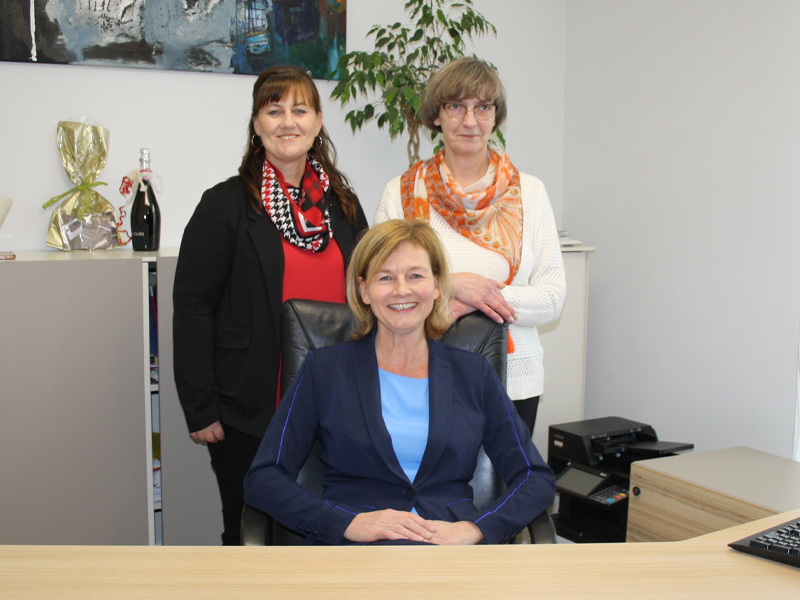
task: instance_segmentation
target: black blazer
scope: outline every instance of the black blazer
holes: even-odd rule
[[[190,432],[198,431],[218,421],[252,436],[262,437],[274,412],[277,394],[280,350],[280,321],[284,265],[281,235],[261,205],[258,214],[253,210],[246,191],[238,176],[234,177],[206,191],[184,231],[176,271],[173,294],[174,375],[178,393]],[[360,234],[367,229],[367,220],[359,204],[355,222],[349,222],[329,189],[331,228],[346,265]]]
[[[311,352],[286,393],[245,479],[245,501],[311,540],[331,544],[348,543],[341,537],[357,513],[388,508],[406,511],[415,508],[422,518],[449,521],[469,520],[478,525],[488,543],[506,542],[552,504],[555,492],[554,475],[534,446],[530,435],[488,361],[483,356],[429,340],[429,428],[427,444],[415,481],[409,481],[398,460],[382,416],[378,368],[373,335],[362,340]],[[481,444],[508,488],[505,493],[480,510],[473,502],[472,480]],[[320,458],[324,466],[323,478],[324,499],[313,496],[294,482],[315,440],[320,440]]]

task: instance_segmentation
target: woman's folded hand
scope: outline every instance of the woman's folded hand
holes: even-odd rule
[[[360,513],[354,518],[344,533],[344,538],[352,542],[367,543],[382,540],[397,540],[406,539],[421,542],[430,542],[436,530],[431,521],[426,520],[414,513],[389,509]]]
[[[469,521],[461,521],[452,523],[444,521],[430,521],[435,527],[435,531],[432,537],[428,541],[433,544],[442,545],[469,545],[476,544],[484,540],[484,536],[480,529],[473,523]]]

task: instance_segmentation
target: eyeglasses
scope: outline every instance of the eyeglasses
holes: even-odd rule
[[[470,109],[477,120],[489,120],[494,117],[496,110],[495,104],[478,104],[471,108],[464,104],[459,102],[445,102],[442,106],[447,116],[453,119],[463,119]]]

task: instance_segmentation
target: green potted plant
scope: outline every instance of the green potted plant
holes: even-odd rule
[[[410,166],[419,160],[421,122],[419,111],[422,96],[430,76],[441,66],[465,54],[466,42],[486,33],[496,34],[496,28],[473,8],[473,0],[406,0],[404,8],[412,24],[373,25],[366,36],[374,38],[375,51],[352,51],[341,57],[332,76],[339,81],[330,95],[344,106],[357,99],[359,94],[367,99],[378,97],[349,112],[344,116],[354,132],[375,118],[380,129],[387,127],[392,140],[407,129],[409,137],[407,148]]]

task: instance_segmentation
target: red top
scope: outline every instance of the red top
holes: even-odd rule
[[[346,302],[344,261],[340,248],[332,237],[323,252],[310,252],[293,245],[283,238],[284,265],[283,290],[282,302],[297,298],[342,303]],[[277,397],[276,408],[280,398],[280,366],[279,369]]]
[[[283,237],[284,263],[283,292],[282,301],[298,298],[342,303],[346,302],[344,262],[341,251],[335,240],[331,238],[326,249],[316,253],[307,251],[291,244]]]

